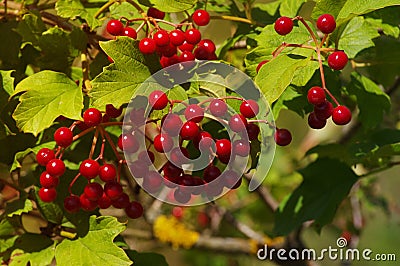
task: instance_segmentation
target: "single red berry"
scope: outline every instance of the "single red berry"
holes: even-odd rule
[[[125,208],[125,212],[128,217],[132,219],[136,219],[142,216],[144,211],[143,208],[143,207],[140,203],[136,201],[131,201],[128,206]]]
[[[170,43],[168,45],[162,46],[156,46],[156,51],[158,54],[169,58],[175,56],[177,52],[177,47]]]
[[[55,177],[58,177],[64,174],[65,170],[66,170],[65,165],[63,161],[59,159],[53,159],[49,161],[46,166],[46,171],[51,175]]]
[[[190,29],[185,32],[185,36],[186,42],[187,42],[194,45],[200,42],[201,38],[201,34],[199,30],[195,29]]]
[[[88,108],[83,114],[83,119],[85,124],[89,127],[96,126],[101,123],[102,119],[102,115],[100,111],[98,109],[94,108]]]
[[[189,43],[186,40],[183,44],[178,47],[180,51],[185,52],[183,51],[187,51],[192,52],[194,48],[194,45]]]
[[[215,143],[210,133],[206,131],[202,131],[193,139],[193,143],[196,148],[204,151],[208,151],[210,148],[215,147]]]
[[[179,46],[183,44],[185,40],[185,33],[178,29],[174,29],[176,30],[171,31],[169,35],[170,43],[174,45],[175,46]]]
[[[40,166],[46,166],[49,161],[55,158],[55,156],[54,151],[47,148],[41,148],[36,155],[36,160]]]
[[[133,126],[138,127],[142,126],[145,122],[145,110],[144,108],[140,108],[138,109],[132,109],[129,114],[129,117],[131,122]]]
[[[285,146],[291,143],[292,139],[292,136],[289,130],[285,129],[276,129],[274,137],[275,139],[276,144],[277,144],[280,146]]]
[[[247,122],[246,118],[241,114],[236,114],[232,116],[229,121],[229,126],[232,131],[237,132],[242,132],[246,130]]]
[[[123,190],[122,185],[115,181],[110,181],[112,182],[107,182],[104,186],[104,193],[112,200],[117,199],[119,195],[123,193]]]
[[[210,21],[210,17],[209,13],[205,10],[199,9],[200,10],[196,10],[192,15],[192,19],[195,24],[199,26],[203,26],[207,25]]]
[[[182,218],[184,213],[184,209],[183,208],[179,206],[175,206],[172,210],[171,213],[175,218],[180,219]]]
[[[164,175],[169,177],[170,178],[175,178],[180,176],[183,172],[183,170],[169,161],[166,161],[168,162],[164,164],[163,169]]]
[[[179,115],[173,113],[169,113],[163,117],[161,123],[161,130],[167,133],[171,136],[177,136],[179,133],[183,125],[183,123]]]
[[[187,149],[183,147],[176,147],[171,150],[169,160],[175,165],[180,166],[185,163],[187,163],[189,157],[189,153]]]
[[[158,30],[153,36],[153,40],[154,40],[157,46],[161,47],[169,45],[169,43],[170,41],[168,32],[164,30]]]
[[[124,30],[124,26],[122,22],[118,20],[112,19],[109,21],[108,22],[106,28],[108,33],[114,36],[118,36],[122,35]]]
[[[102,195],[97,201],[97,203],[100,209],[105,209],[109,208],[112,204],[112,202],[110,198],[109,198],[105,192],[104,191]]]
[[[240,111],[242,115],[246,118],[252,118],[256,116],[258,114],[259,110],[259,106],[257,102],[253,100],[249,99],[242,102],[240,106]]]
[[[322,103],[314,106],[314,112],[317,118],[321,120],[325,120],[329,118],[332,114],[333,110],[333,106],[332,103],[326,100]]]
[[[57,190],[56,192],[55,188],[47,188],[41,187],[38,193],[40,199],[44,202],[52,202],[56,199],[57,195]]]
[[[250,153],[250,143],[247,141],[241,140],[241,139],[239,140],[235,140],[232,145],[232,149],[234,154],[243,157],[247,157]]]
[[[214,99],[210,102],[209,109],[211,113],[211,114],[217,117],[221,117],[225,115],[228,109],[227,105],[223,100],[219,99]]]
[[[155,52],[156,50],[156,45],[155,41],[151,38],[143,38],[139,43],[139,49],[142,54],[151,54]]]
[[[352,116],[351,111],[345,106],[341,105],[334,108],[332,114],[332,119],[335,124],[340,125],[344,125],[348,124],[351,120]]]
[[[116,199],[112,200],[112,206],[118,209],[125,209],[123,208],[128,207],[130,200],[129,201],[129,196],[125,193],[124,192],[120,194]]]
[[[221,172],[219,168],[213,165],[208,165],[204,170],[203,174],[203,178],[205,182],[209,183],[216,179],[217,178],[221,175]]]
[[[129,134],[121,134],[119,138],[118,139],[118,144],[117,142],[118,147],[122,150],[130,153],[134,153],[137,152],[140,146],[139,142],[134,135]]]
[[[182,62],[194,61],[196,59],[194,54],[192,52],[188,51],[185,51],[181,53],[179,57],[179,61]]]
[[[118,108],[116,108],[111,104],[107,104],[106,107],[106,113],[109,117],[114,118],[115,118],[119,117],[122,113],[122,108],[116,109]]]
[[[349,245],[351,241],[352,237],[351,231],[350,233],[348,230],[344,230],[341,235],[341,237],[345,239],[347,241],[347,245]]]
[[[114,165],[110,164],[105,164],[101,166],[100,166],[98,175],[102,181],[107,182],[113,181],[116,177],[116,169]]]
[[[164,19],[165,17],[165,12],[163,12],[153,7],[150,7],[147,12],[147,16],[152,17],[158,19]]]
[[[307,98],[309,103],[315,105],[319,105],[325,102],[326,98],[324,89],[318,86],[313,86],[315,87],[310,88],[307,94]]]
[[[198,125],[194,122],[192,121],[188,121],[184,123],[180,131],[180,136],[185,140],[190,140],[196,138],[200,131],[200,129]]]
[[[59,183],[59,181],[58,177],[51,176],[47,171],[44,171],[40,176],[40,183],[42,187],[47,188],[52,188],[56,187]]]
[[[211,54],[209,53],[208,48],[207,48],[203,46],[198,46],[194,51],[194,55],[196,59],[201,60],[208,60]]]
[[[256,72],[258,73],[263,65],[269,62],[269,60],[264,60],[262,61],[258,64],[256,68]]]
[[[156,171],[150,171],[147,176],[144,177],[142,185],[145,190],[149,193],[154,193],[158,192],[161,187],[161,186],[163,183],[163,179],[161,175]]]
[[[228,160],[231,153],[231,142],[227,139],[220,139],[216,141],[216,153],[218,156],[225,157],[225,158],[228,157]]]
[[[216,47],[213,41],[209,39],[205,39],[201,40],[198,44],[198,47],[202,47],[206,48],[209,54],[211,54],[215,53],[216,49]]]
[[[87,198],[86,194],[82,193],[79,198],[80,200],[80,204],[82,209],[86,211],[92,211],[97,208],[97,203],[96,201],[92,201]]]
[[[158,134],[154,139],[153,145],[154,145],[155,150],[161,153],[169,152],[173,147],[174,145],[172,138],[167,134],[165,133],[160,133],[162,134]]]
[[[84,189],[84,193],[89,200],[96,201],[103,196],[103,188],[99,183],[95,182],[94,182],[86,185]]]
[[[125,27],[123,31],[123,36],[125,36],[129,37],[133,39],[137,39],[137,34],[136,30],[130,27]]]
[[[328,14],[322,14],[317,20],[317,27],[321,32],[325,34],[329,34],[333,32],[335,30],[336,26],[335,18],[332,15]]]
[[[61,127],[57,129],[54,134],[54,139],[57,145],[62,147],[65,148],[69,146],[73,141],[73,134],[71,130],[69,128],[65,127]]]
[[[64,207],[66,211],[70,213],[74,213],[78,212],[81,206],[80,205],[80,200],[78,196],[74,195],[69,195],[71,196],[67,196],[64,200]]]
[[[281,35],[285,35],[289,34],[292,30],[293,28],[293,23],[292,19],[288,17],[282,16],[275,21],[274,28],[277,33]]]
[[[345,67],[348,62],[348,58],[345,52],[341,51],[338,51],[334,52],[328,56],[328,66],[334,70],[341,70]]]
[[[92,159],[87,159],[81,162],[79,169],[80,174],[88,179],[92,179],[96,177],[98,175],[100,166],[98,162]]]
[[[247,132],[248,136],[248,138],[250,141],[255,140],[257,139],[260,132],[260,130],[259,126],[253,123],[249,123],[246,127]]]
[[[174,197],[176,201],[182,204],[185,204],[189,202],[191,198],[191,194],[184,190],[179,188],[177,188],[174,192]]]
[[[157,90],[153,91],[152,91],[148,97],[149,104],[151,105],[153,109],[157,110],[161,110],[165,108],[168,104],[168,98],[166,94],[163,91]]]
[[[187,106],[184,112],[185,117],[188,121],[190,120],[196,123],[197,123],[201,122],[204,117],[204,109],[198,105],[196,104],[192,104],[188,106]]]
[[[326,123],[326,119],[320,119],[316,116],[314,112],[311,112],[308,117],[308,124],[311,128],[316,129],[321,129],[325,127]]]
[[[139,159],[128,164],[132,174],[133,174],[135,178],[141,178],[146,177],[149,171],[149,165],[145,164],[141,161]]]

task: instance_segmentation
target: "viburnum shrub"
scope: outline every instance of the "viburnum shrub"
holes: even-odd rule
[[[398,165],[400,138],[398,109],[399,68],[399,3],[395,1],[336,0],[286,1],[210,1],[196,0],[174,1],[71,1],[3,1],[0,7],[0,34],[4,37],[0,45],[0,256],[3,265],[143,265],[166,266],[169,262],[150,247],[171,245],[175,253],[180,248],[200,250],[178,258],[190,266],[204,263],[205,254],[209,265],[241,265],[245,254],[246,265],[256,263],[259,247],[286,249],[288,253],[293,247],[304,249],[310,234],[302,234],[313,226],[319,233],[322,228],[354,248],[364,241],[362,231],[376,215],[369,215],[379,208],[394,215],[396,179],[385,180],[384,190],[379,189],[386,170]],[[277,265],[308,265],[307,259],[286,261],[270,256]],[[214,257],[217,252],[230,255]]]

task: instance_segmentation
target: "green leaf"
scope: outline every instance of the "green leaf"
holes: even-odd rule
[[[13,94],[14,88],[14,77],[11,76],[11,74],[15,71],[11,70],[8,71],[0,70],[0,89],[4,90],[9,96]],[[3,106],[4,105],[0,106],[3,107]]]
[[[314,220],[314,224],[320,230],[322,226],[328,223],[332,220],[339,205],[349,192],[351,188],[356,181],[357,177],[349,166],[337,160],[322,158],[312,163],[305,168],[299,171],[304,180],[286,200],[282,202],[276,214],[275,227],[274,229],[277,235],[285,235],[298,228],[306,221]]]
[[[29,199],[25,197],[21,197],[21,198],[15,200],[7,203],[5,210],[7,214],[7,217],[11,217],[15,215],[20,215],[23,213],[27,213],[33,210],[33,205],[30,199]]]
[[[22,39],[21,37],[15,30],[17,26],[17,21],[8,20],[7,22],[1,21],[0,24],[0,31],[3,36],[7,36],[6,38],[4,37],[0,43],[0,66],[2,66],[2,69],[6,69],[5,66],[9,69],[19,63],[18,58],[19,56]]]
[[[116,266],[131,265],[132,262],[121,248],[119,248],[113,243],[113,239],[126,228],[126,224],[119,223],[115,217],[111,217],[103,216],[99,217],[91,216],[89,231],[86,236],[73,240],[66,239],[57,246],[55,253],[56,261],[58,266],[91,265],[101,265]],[[79,256],[71,256],[71,254],[79,254]]]
[[[129,18],[130,17],[134,17],[140,15],[137,9],[129,3],[127,2],[117,2],[111,6],[110,9],[110,13],[112,17],[116,18],[125,17]]]
[[[103,72],[96,77],[92,82],[93,89],[89,92],[93,100],[92,105],[103,110],[107,104],[111,103],[117,108],[124,104],[129,102],[135,91],[151,74],[153,72],[158,69],[160,63],[157,63],[155,55],[149,56],[145,56],[138,50],[138,43],[139,42],[127,37],[120,37],[115,40],[100,43],[101,48],[114,60],[114,63],[104,68]]]
[[[290,84],[294,77],[295,73],[298,68],[303,67],[310,63],[310,59],[294,59],[286,55],[280,55],[263,66],[258,74],[255,79],[255,81],[260,88],[269,104],[271,104],[279,98],[284,91]]]
[[[316,4],[312,12],[312,19],[317,20],[320,15],[325,14],[330,14],[335,17],[337,17],[337,16],[344,5],[347,1],[348,0],[318,0],[320,1],[316,1]]]
[[[283,0],[276,0],[276,1],[265,3],[256,3],[254,4],[254,8],[258,8],[263,11],[267,12],[270,16],[274,16],[278,9],[282,1]]]
[[[280,14],[281,16],[294,17],[297,15],[299,10],[304,3],[308,1],[306,0],[283,0],[281,1],[280,10]]]
[[[126,252],[130,259],[134,261],[134,265],[137,266],[150,266],[148,265],[155,266],[168,266],[168,264],[164,256],[160,254],[156,253],[149,253],[151,252],[145,253],[140,253],[134,250],[127,250],[124,252]]]
[[[93,11],[86,9],[83,5],[80,0],[59,0],[61,1],[56,1],[56,5],[55,8],[57,12],[57,15],[64,18],[73,19],[77,17],[79,17],[85,20],[89,26],[93,29],[102,25],[102,21],[98,20],[99,19],[94,18],[94,14]]]
[[[2,219],[0,222],[0,237],[9,236],[13,235],[15,232],[14,226],[12,224],[9,219]]]
[[[389,24],[384,23],[382,19],[380,19],[366,18],[365,21],[367,23],[378,31],[378,30],[382,30],[385,35],[391,36],[395,38],[398,38],[399,36],[400,30],[398,26],[394,26]]]
[[[344,5],[337,17],[337,24],[339,25],[345,22],[358,15],[362,15],[373,11],[379,9],[390,6],[399,5],[400,5],[400,1],[398,0],[378,0],[380,1],[372,0],[348,0]]]
[[[139,3],[146,6],[150,7],[152,6],[162,11],[170,13],[173,12],[181,12],[192,8],[197,2],[197,0],[151,0],[151,2],[148,0],[139,0]]]
[[[319,69],[319,63],[316,61],[310,61],[306,66],[298,68],[295,73],[294,77],[291,83],[292,85],[300,87],[305,86],[310,80],[313,76],[316,70]]]
[[[347,54],[349,58],[353,58],[362,50],[369,47],[374,46],[372,39],[376,38],[380,36],[378,32],[375,27],[374,27],[369,23],[365,21],[363,17],[355,17],[349,22],[344,30],[341,35],[339,42],[339,49],[344,50]]]
[[[33,133],[35,136],[45,129],[51,126],[56,118],[61,115],[74,120],[80,120],[83,107],[83,97],[81,89],[70,79],[64,74],[46,70],[35,74],[23,80],[17,85],[13,95],[23,92],[19,99],[20,102],[12,116],[16,121],[19,128],[26,133]]]
[[[305,108],[308,104],[307,98],[302,94],[298,92],[291,86],[289,86],[282,94],[279,98],[274,104],[272,110],[273,113],[276,119],[279,117],[279,114],[282,109],[285,109],[293,111],[300,115],[302,117],[304,116],[305,112]]]
[[[389,113],[391,106],[390,97],[385,93],[382,90],[378,85],[368,78],[357,73],[352,73],[351,79],[351,83],[349,85],[348,90],[350,94],[354,94],[357,98],[358,107],[360,112],[358,117],[363,126],[367,128],[371,128],[376,126],[380,124],[383,118],[384,112]],[[371,103],[373,103],[373,108],[371,108]]]
[[[14,157],[14,161],[10,169],[10,172],[22,167],[20,162],[29,154],[32,153],[36,154],[41,148],[50,148],[50,149],[54,148],[56,143],[54,141],[50,142],[44,143],[35,147],[26,149],[26,150],[16,153]]]
[[[31,45],[38,46],[39,44],[39,39],[43,32],[46,31],[46,27],[39,14],[33,13],[29,13],[24,15],[20,23],[19,23],[16,31],[22,36],[24,42],[29,42],[33,44]]]
[[[56,242],[52,245],[44,249],[37,252],[28,253],[24,253],[24,251],[19,249],[14,250],[12,253],[10,266],[24,266],[28,265],[37,266],[45,266],[50,265],[53,260],[54,256]]]
[[[17,235],[9,238],[4,239],[0,238],[0,253],[2,253],[13,246],[14,244],[14,243],[18,237]]]
[[[35,189],[36,194],[35,194],[38,207],[39,210],[46,220],[55,224],[61,224],[63,217],[63,210],[59,205],[54,202],[47,203],[42,201],[38,195],[39,187]]]

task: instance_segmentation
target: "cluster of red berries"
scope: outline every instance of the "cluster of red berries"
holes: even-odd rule
[[[164,19],[165,13],[154,8],[149,8],[147,14],[147,19],[155,28],[144,38],[139,41],[139,50],[144,54],[150,54],[157,53],[160,57],[160,62],[163,67],[167,67],[176,63],[198,60],[216,60],[217,57],[215,53],[216,49],[214,42],[208,39],[202,39],[200,31],[192,26],[193,24],[200,26],[204,26],[208,24],[210,20],[210,16],[208,12],[204,10],[196,10],[192,15],[190,19],[192,23],[187,24],[191,27],[183,31],[181,27],[187,23],[177,24],[174,30],[167,31],[161,28],[158,23]],[[136,29],[126,26],[119,20],[112,19],[108,23],[106,28],[109,33],[114,36],[127,36],[136,39],[137,35]]]
[[[143,212],[143,206],[138,202],[134,201],[130,201],[128,194],[123,192],[123,188],[117,177],[117,168],[112,164],[104,162],[101,166],[98,161],[102,156],[97,159],[89,158],[81,162],[79,169],[79,173],[70,185],[70,195],[64,199],[64,206],[65,210],[71,213],[75,213],[81,209],[87,211],[92,211],[98,207],[102,209],[109,208],[111,205],[116,208],[124,209],[128,217],[135,218],[142,216]],[[40,177],[40,181],[41,187],[38,194],[41,200],[45,202],[53,202],[57,196],[57,192],[56,188],[59,182],[59,178],[65,173],[66,169],[62,156],[66,148],[70,146],[74,141],[73,126],[69,127],[61,127],[56,130],[54,134],[54,139],[58,147],[56,151],[46,148],[40,149],[36,155],[36,159],[39,165],[47,167]],[[83,121],[76,122],[72,125],[81,125],[80,128],[86,131],[99,126],[110,118],[115,118],[121,115],[122,109],[117,109],[111,105],[107,105],[106,112],[104,116],[98,109],[92,108],[87,109],[83,114]],[[71,188],[76,179],[81,176],[85,177],[88,182],[84,189],[83,193],[79,196],[72,193]],[[104,186],[94,180],[97,176],[105,183]],[[119,142],[124,139],[120,135]],[[123,145],[118,143],[118,147]]]

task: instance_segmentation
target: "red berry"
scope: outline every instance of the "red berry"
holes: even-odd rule
[[[130,134],[121,134],[119,138],[118,139],[118,144],[117,142],[118,147],[122,150],[130,153],[134,153],[137,152],[140,146],[139,142],[136,138],[136,137]]]
[[[204,117],[204,112],[203,108],[202,108],[196,104],[192,104],[188,106],[187,106],[184,112],[185,117],[188,121],[190,120],[196,123],[197,123],[201,122]]]
[[[325,102],[326,98],[324,89],[320,87],[316,86],[310,88],[307,94],[307,98],[309,103],[315,105],[319,105]]]
[[[178,47],[180,51],[187,51],[192,52],[194,48],[194,45],[189,43],[186,40],[183,44]]]
[[[80,200],[78,196],[74,195],[69,195],[71,196],[67,196],[64,200],[64,207],[66,211],[70,213],[74,213],[78,212],[81,206],[80,205]]]
[[[46,166],[49,161],[55,158],[55,154],[54,154],[53,150],[51,150],[47,148],[41,148],[36,155],[36,160],[40,166]]]
[[[51,176],[48,172],[44,171],[40,176],[40,183],[42,187],[47,188],[52,188],[56,187],[59,183],[59,181],[58,177]]]
[[[125,208],[125,212],[128,217],[134,219],[136,219],[142,216],[144,211],[142,206],[139,202],[135,201],[131,202],[130,202],[128,206]]]
[[[165,12],[163,12],[155,8],[151,7],[150,7],[147,12],[147,16],[152,17],[158,19],[164,19],[165,17]]]
[[[225,157],[225,158],[230,156],[231,152],[231,142],[227,139],[221,139],[216,141],[216,153],[218,156]]]
[[[346,65],[348,61],[348,58],[345,52],[341,51],[336,51],[328,56],[328,63],[329,67],[335,70],[342,70]]]
[[[86,194],[82,193],[79,198],[80,200],[80,204],[82,209],[86,211],[92,211],[97,208],[97,203],[96,201],[92,201],[87,198]]]
[[[253,123],[249,123],[246,127],[247,132],[248,136],[248,138],[250,141],[255,140],[257,139],[260,132],[260,130],[259,126]]]
[[[212,115],[213,115],[217,117],[221,117],[225,115],[227,111],[228,108],[226,103],[223,100],[219,99],[215,99],[210,102],[209,109]]]
[[[122,108],[117,109],[111,104],[107,104],[106,107],[106,113],[109,117],[114,118],[115,118],[119,117],[122,113]]]
[[[112,204],[112,202],[110,198],[109,198],[105,192],[104,191],[102,195],[97,201],[97,203],[100,209],[105,209],[109,208]]]
[[[274,136],[276,144],[277,144],[280,146],[285,146],[291,143],[292,139],[292,137],[290,131],[286,129],[276,129],[275,135]]]
[[[147,176],[144,177],[143,184],[142,184],[144,189],[148,192],[151,193],[156,193],[160,188],[163,183],[163,180],[161,175],[156,171],[150,171]]]
[[[179,166],[185,163],[187,163],[189,157],[189,153],[187,149],[182,147],[176,147],[171,150],[171,151],[169,159],[174,165],[178,165]]]
[[[269,60],[264,60],[262,61],[258,64],[256,68],[256,72],[258,73],[263,65],[269,62]]]
[[[351,242],[352,236],[351,232],[350,232],[346,230],[344,230],[341,235],[341,237],[345,239],[347,241],[347,245]]]
[[[38,193],[40,199],[44,202],[52,202],[56,199],[57,195],[57,191],[53,188],[47,188],[41,187]]]
[[[286,35],[292,31],[293,27],[293,20],[287,17],[283,16],[279,18],[278,18],[275,23],[274,26],[275,31],[279,34],[282,35]]]
[[[324,14],[320,16],[317,21],[317,27],[321,32],[325,34],[329,34],[333,32],[335,30],[336,26],[335,18],[332,15],[328,14]]]
[[[194,23],[199,26],[203,26],[207,25],[210,21],[210,17],[209,13],[205,10],[199,9],[200,10],[196,10],[192,15],[192,18]]]
[[[196,59],[201,60],[208,60],[209,56],[210,58],[210,52],[209,54],[208,48],[207,48],[203,46],[198,46],[194,51],[194,55]]]
[[[253,100],[249,99],[251,100],[244,100],[240,106],[240,111],[242,115],[246,118],[251,118],[255,117],[258,113],[259,111],[259,107],[257,102]]]
[[[116,170],[114,165],[110,164],[103,164],[99,169],[99,176],[102,181],[107,182],[113,181],[116,177]]]
[[[200,130],[199,126],[194,122],[192,121],[188,121],[184,123],[180,131],[180,136],[185,140],[189,140],[193,139],[199,134]]]
[[[109,21],[108,22],[106,28],[108,33],[114,36],[118,36],[122,35],[124,30],[124,26],[121,21],[113,19]]]
[[[130,27],[125,27],[123,31],[123,36],[125,36],[129,37],[133,39],[137,39],[137,34],[136,30]]]
[[[107,182],[104,186],[104,193],[112,200],[113,200],[119,197],[119,195],[123,193],[123,189],[121,185],[118,182],[114,181],[110,181],[112,182]]]
[[[153,39],[155,42],[157,46],[161,47],[166,46],[168,45],[170,41],[169,39],[169,35],[167,31],[163,30],[159,30],[154,34]]]
[[[182,127],[183,123],[180,117],[176,114],[172,113],[169,113],[163,117],[161,123],[161,129],[165,132],[169,134],[171,136],[177,136],[179,133]]]
[[[69,128],[65,127],[61,127],[57,129],[54,134],[54,139],[57,145],[62,147],[65,148],[69,146],[73,141],[73,134],[71,130]]]
[[[216,179],[217,178],[221,175],[221,172],[218,167],[217,167],[213,165],[208,165],[204,170],[203,174],[203,178],[205,182],[209,183]]]
[[[172,139],[168,134],[162,133],[160,134],[158,134],[154,139],[153,145],[154,145],[155,150],[161,153],[168,152],[173,148],[174,144]]]
[[[197,149],[203,150],[207,150],[207,151],[215,145],[214,141],[211,134],[205,131],[202,131],[193,139],[193,143]]]
[[[102,119],[102,115],[100,111],[98,109],[94,108],[88,108],[83,114],[83,119],[85,124],[89,127],[96,126],[101,123]]]
[[[96,201],[103,196],[103,188],[99,183],[95,182],[91,183],[90,183],[84,187],[84,193],[89,200]]]
[[[170,43],[174,45],[175,46],[179,46],[183,44],[185,40],[185,33],[178,29],[174,29],[176,30],[171,31],[169,35]]]
[[[188,203],[189,202],[191,198],[191,194],[184,190],[183,189],[177,188],[174,192],[174,197],[176,201],[182,204]]]
[[[165,108],[168,104],[168,98],[166,94],[163,91],[157,90],[153,91],[152,91],[148,97],[149,104],[151,105],[154,110],[161,110]]]
[[[236,114],[232,116],[229,121],[229,126],[232,131],[237,132],[242,132],[246,130],[247,121],[245,117],[243,115],[239,114]]]
[[[344,125],[348,124],[351,120],[352,116],[351,111],[345,106],[341,105],[334,108],[332,114],[332,119],[335,124],[340,125]]]
[[[325,120],[329,118],[332,114],[333,110],[333,104],[326,100],[322,103],[314,106],[314,112],[317,118],[321,120]]]
[[[139,49],[142,54],[151,54],[155,52],[156,50],[156,44],[154,40],[150,38],[143,38],[139,43]]]
[[[87,159],[81,162],[79,169],[80,174],[88,179],[92,179],[96,177],[98,175],[100,166],[98,162],[92,159]]]
[[[209,54],[211,54],[215,53],[216,49],[216,47],[213,41],[209,39],[205,39],[201,40],[198,44],[198,47],[202,47],[206,48]]]
[[[58,177],[64,174],[65,170],[66,170],[65,165],[63,161],[59,159],[53,159],[49,161],[46,166],[46,171],[51,175],[55,177]]]
[[[181,219],[183,217],[184,211],[182,207],[176,206],[172,209],[172,212],[171,212],[174,217],[178,219]]]
[[[195,29],[190,29],[185,32],[185,36],[186,42],[187,42],[194,45],[200,42],[201,38],[201,34],[199,30]]]
[[[129,196],[125,193],[124,192],[120,194],[116,199],[112,200],[112,203],[113,207],[120,209],[122,209],[128,206],[129,204]]]
[[[320,119],[316,116],[314,112],[311,112],[308,117],[308,123],[311,128],[316,129],[322,129],[326,124],[326,119]]]
[[[234,154],[242,157],[246,157],[249,155],[250,151],[250,146],[249,142],[242,140],[235,140],[232,145],[232,149]]]
[[[183,170],[170,162],[169,160],[163,167],[163,169],[164,175],[170,178],[175,178],[180,176],[183,172]]]
[[[195,55],[193,55],[193,53],[189,51],[184,51],[184,53],[183,51],[179,57],[179,61],[182,62],[194,61],[195,59]]]

